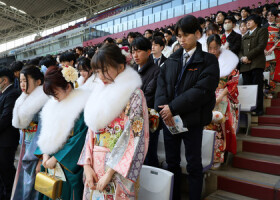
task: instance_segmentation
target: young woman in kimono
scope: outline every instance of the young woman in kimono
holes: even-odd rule
[[[27,66],[22,69],[20,73],[20,85],[22,92],[20,96],[17,100],[14,107],[13,114],[13,118],[12,123],[14,127],[21,129],[22,138],[21,143],[21,149],[19,161],[13,187],[12,199],[17,200],[19,199],[24,200],[35,200],[38,196],[38,192],[34,188],[35,177],[37,172],[40,171],[41,162],[34,154],[37,147],[37,143],[38,137],[40,133],[40,122],[39,113],[44,105],[48,101],[48,96],[44,93],[43,88],[44,76],[38,68],[34,66]]]
[[[41,116],[42,120],[41,133],[38,140],[38,150],[34,153],[43,159],[42,163],[45,168],[53,169],[59,163],[65,175],[66,179],[63,183],[61,200],[82,199],[83,191],[83,184],[82,180],[83,172],[83,167],[76,165],[83,147],[87,131],[87,127],[84,122],[83,112],[85,104],[89,96],[89,92],[81,89],[74,89],[74,84],[78,77],[78,72],[72,66],[66,66],[62,68],[54,67],[48,68],[45,75],[45,81],[43,87],[45,93],[53,97],[46,103],[42,110]],[[41,194],[40,194],[39,199],[49,199]],[[46,169],[42,169],[43,172]]]
[[[78,64],[77,68],[80,74],[80,76],[77,81],[79,87],[81,87],[89,90],[93,90],[94,86],[96,82],[96,81],[100,81],[93,72],[93,70],[90,64],[90,60],[89,59],[85,57],[81,57]]]
[[[217,131],[215,143],[214,164],[213,169],[218,168],[220,164],[224,162],[224,154],[226,150],[234,154],[236,153],[236,133],[238,122],[238,88],[237,88],[239,77],[239,73],[236,68],[238,64],[239,60],[235,54],[229,50],[221,49],[221,40],[219,36],[215,34],[210,36],[207,40],[208,52],[214,54],[218,59],[220,71],[220,79],[218,87],[216,90],[216,107],[214,108],[212,124],[208,125],[206,129]]]
[[[108,189],[108,183],[116,186],[113,190],[113,195],[107,195],[105,199],[135,199],[137,194],[139,185],[137,186],[138,177],[148,149],[149,129],[148,112],[145,98],[142,91],[139,89],[141,85],[141,79],[137,72],[125,64],[126,60],[121,51],[116,45],[108,44],[102,47],[94,56],[91,63],[96,73],[103,82],[93,90],[85,108],[85,121],[89,128],[85,145],[78,164],[84,165],[85,183],[83,200],[97,199],[96,192]]]

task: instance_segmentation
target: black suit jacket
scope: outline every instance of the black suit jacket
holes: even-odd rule
[[[5,92],[0,95],[0,147],[11,147],[18,146],[19,142],[19,130],[13,127],[12,125],[12,121],[13,109],[16,101],[20,94],[18,90],[12,86],[8,87]]]
[[[242,36],[234,31],[233,29],[232,31],[228,37],[226,39],[229,44],[229,50],[230,50],[238,56],[239,52],[241,48]]]
[[[160,67],[161,65],[162,64],[168,59],[162,54],[159,65]]]

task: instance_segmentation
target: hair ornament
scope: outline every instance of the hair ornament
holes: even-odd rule
[[[70,66],[66,66],[68,65],[64,66],[62,71],[61,71],[63,76],[67,82],[72,82],[74,86],[78,78],[78,72],[74,67]]]

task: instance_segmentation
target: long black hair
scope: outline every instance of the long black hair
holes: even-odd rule
[[[29,76],[36,81],[39,80],[41,80],[41,84],[39,85],[43,85],[44,81],[44,76],[42,72],[41,72],[39,68],[34,65],[28,65],[24,67],[23,68],[20,72],[20,74],[23,74],[25,76],[27,85],[26,86],[26,92],[28,89],[29,84],[28,80],[28,76]]]

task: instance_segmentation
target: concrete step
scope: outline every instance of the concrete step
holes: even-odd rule
[[[278,99],[271,99],[271,106],[280,106],[280,98],[276,98]]]
[[[217,176],[217,189],[245,196],[262,200],[270,200],[279,199],[279,176],[256,172],[251,171],[242,169],[228,167],[215,171],[210,171]]]
[[[276,175],[280,175],[280,157],[278,156],[272,156],[268,155],[260,154],[245,152],[240,152],[235,155],[233,159],[233,167],[245,169],[253,171],[255,171]]]
[[[252,198],[240,195],[233,193],[228,192],[221,190],[217,190],[217,191],[213,193],[204,199],[205,200],[257,200],[254,198]]]
[[[267,107],[266,110],[266,114],[269,115],[280,115],[280,106],[273,106],[271,107]]]
[[[242,141],[237,143],[242,145],[243,146],[238,148],[241,148],[243,152],[247,152],[263,154],[271,155],[280,156],[280,139],[265,138],[259,137],[248,136],[239,134],[237,137],[237,140]]]
[[[258,124],[261,125],[273,125],[275,124],[280,125],[280,115],[262,115],[264,116],[259,116],[258,119]]]
[[[258,137],[271,138],[280,139],[280,127],[270,126],[256,126],[251,128],[251,136]]]

